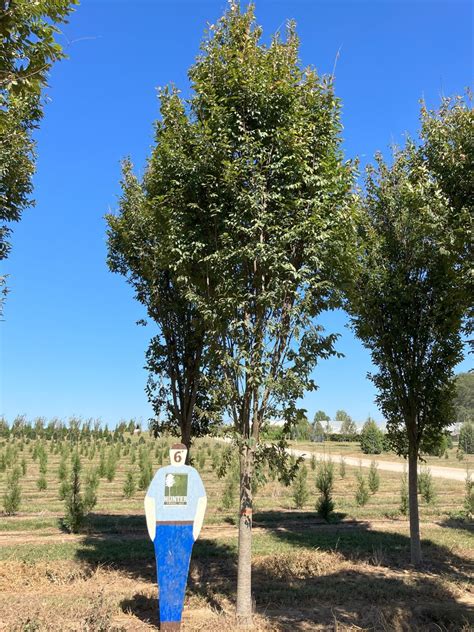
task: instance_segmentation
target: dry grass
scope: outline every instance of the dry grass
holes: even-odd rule
[[[394,632],[468,632],[473,602],[471,582],[474,545],[469,525],[448,522],[449,513],[462,505],[463,483],[454,481],[439,482],[437,500],[433,506],[422,505],[422,531],[426,560],[424,568],[416,572],[408,566],[408,522],[397,513],[399,485],[398,474],[380,471],[381,487],[364,508],[358,508],[353,500],[356,468],[348,467],[345,480],[336,476],[335,497],[340,522],[326,524],[315,516],[313,474],[308,478],[312,497],[303,511],[294,511],[291,490],[271,480],[258,491],[254,535],[254,563],[255,631],[306,632],[316,630]],[[23,501],[20,514],[0,521],[0,630],[20,632],[48,631],[95,632],[121,630],[135,632],[157,630],[157,594],[154,563],[143,520],[143,491],[126,501],[122,493],[123,480],[130,465],[127,457],[120,462],[114,482],[101,479],[98,505],[83,535],[64,534],[57,523],[64,507],[57,497],[59,456],[48,453],[48,489],[41,493],[36,487],[38,468],[27,451],[28,475],[22,479]],[[230,632],[235,629],[234,618],[236,576],[234,511],[223,511],[220,506],[223,484],[210,469],[210,457],[202,473],[210,502],[202,537],[195,547],[183,616],[183,631]],[[0,473],[0,497],[6,476]],[[92,465],[84,458],[84,470]]]

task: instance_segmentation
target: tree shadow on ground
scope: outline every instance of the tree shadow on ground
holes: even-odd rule
[[[160,628],[159,611],[159,603],[157,598],[150,597],[139,593],[137,593],[131,598],[122,600],[120,606],[123,612],[135,616],[152,628],[159,630]]]
[[[450,528],[464,530],[474,535],[474,521],[466,519],[451,517],[439,522],[440,526]]]
[[[285,515],[277,511],[268,511],[255,514],[254,525],[269,531],[274,538],[292,547],[311,549],[317,548],[324,551],[337,551],[349,560],[384,566],[393,569],[410,569],[410,541],[408,536],[394,531],[372,529],[368,521],[352,521],[332,523],[325,523],[318,519],[313,512],[294,512],[285,520]],[[422,538],[422,548],[424,559],[421,570],[429,572],[438,572],[460,581],[468,581],[474,571],[474,567],[471,561],[457,555],[447,548],[434,542],[428,538]],[[392,528],[397,528],[395,522]]]
[[[234,548],[206,539],[199,539],[193,547],[193,558],[190,565],[187,592],[188,597],[196,596],[217,612],[222,611],[221,595],[230,596],[235,586],[236,568],[236,553]],[[130,599],[123,599],[120,606],[124,612],[132,614],[144,622],[159,629],[159,598],[137,593]],[[151,571],[150,583],[156,584],[156,571],[153,552],[153,564],[147,564],[146,576]],[[127,573],[136,572],[136,566],[127,564],[124,569]],[[145,576],[144,572],[140,573],[142,580]],[[117,568],[116,561],[113,566]]]
[[[399,533],[371,530],[369,523],[351,522],[332,524],[323,523],[310,512],[269,512],[255,514],[256,553],[254,557],[253,590],[258,612],[268,619],[275,630],[308,630],[308,624],[331,630],[340,624],[374,630],[427,631],[468,630],[474,616],[467,604],[458,601],[446,580],[459,584],[468,581],[473,572],[469,561],[428,540],[422,541],[425,561],[422,571],[409,570],[409,537]],[[142,515],[112,516],[96,514],[92,518],[85,540],[77,555],[79,559],[94,566],[106,564],[130,576],[150,583],[150,588],[156,586],[156,572],[153,546],[148,537]],[[187,604],[205,603],[215,612],[220,613],[235,601],[237,568],[236,533],[231,532],[227,543],[222,534],[216,539],[200,538],[194,546],[187,591]],[[121,602],[121,608],[151,625],[157,625],[157,598],[138,593]],[[271,539],[269,548],[258,554],[257,538],[262,532]]]

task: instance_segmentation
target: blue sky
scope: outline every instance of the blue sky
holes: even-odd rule
[[[45,116],[38,134],[38,167],[35,179],[36,204],[14,228],[12,253],[2,268],[9,276],[9,291],[2,328],[2,410],[10,421],[16,414],[68,417],[72,414],[97,418],[114,425],[118,419],[134,417],[146,420],[152,414],[145,395],[144,351],[155,329],[134,324],[145,314],[122,277],[110,274],[106,266],[105,212],[117,206],[121,158],[130,154],[138,170],[142,169],[152,141],[152,124],[158,115],[156,88],[172,82],[188,94],[187,68],[192,64],[207,23],[215,22],[227,6],[225,0],[102,0],[83,0],[60,37],[70,58],[56,65],[51,74]],[[303,63],[315,65],[320,72],[332,72],[337,52],[336,87],[343,104],[344,148],[347,157],[359,156],[365,164],[378,149],[386,153],[391,142],[402,143],[405,131],[415,135],[418,128],[419,98],[424,97],[429,105],[437,106],[442,95],[461,93],[472,80],[472,11],[470,3],[454,0],[441,2],[380,0],[376,1],[256,0],[257,17],[267,38],[290,18],[297,19]],[[346,357],[322,362],[313,375],[320,388],[304,400],[310,416],[319,408],[332,415],[341,407],[361,422],[368,414],[382,420],[374,402],[375,390],[366,377],[371,357],[345,327],[345,314],[337,313],[323,317],[328,330],[342,333],[338,348]],[[467,370],[470,361],[464,361],[457,369]]]

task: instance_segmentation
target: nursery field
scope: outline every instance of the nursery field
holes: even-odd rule
[[[317,458],[305,461],[307,494],[303,507],[295,508],[294,486],[284,487],[270,471],[256,492],[253,549],[256,630],[434,630],[471,630],[474,601],[471,582],[474,569],[474,541],[472,524],[463,519],[465,488],[463,481],[432,479],[428,494],[420,495],[424,566],[415,572],[409,565],[408,521],[402,506],[402,474],[378,470],[378,490],[369,489],[369,472],[334,461],[334,513],[327,522],[318,517],[315,507],[317,491],[314,483],[319,464]],[[69,533],[63,526],[64,501],[59,499],[60,485],[70,477],[72,445],[67,441],[0,439],[0,503],[7,489],[7,480],[15,466],[20,469],[21,500],[16,514],[0,516],[0,630],[142,631],[157,629],[157,597],[153,548],[147,536],[143,508],[144,487],[150,474],[167,461],[167,450],[172,438],[154,440],[144,433],[140,436],[124,433],[119,442],[91,439],[79,444],[83,492],[95,471],[97,501],[77,534]],[[217,475],[228,445],[210,439],[195,441],[194,462],[204,481],[209,501],[204,527],[194,549],[183,617],[183,630],[232,630],[236,575],[237,532],[236,527],[237,485],[234,466],[222,479]],[[363,478],[367,493],[363,505],[355,499]]]

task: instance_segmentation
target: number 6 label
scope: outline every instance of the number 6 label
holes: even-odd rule
[[[185,455],[185,451],[181,450],[172,450],[172,463],[178,465],[179,465],[183,463],[183,456]]]

